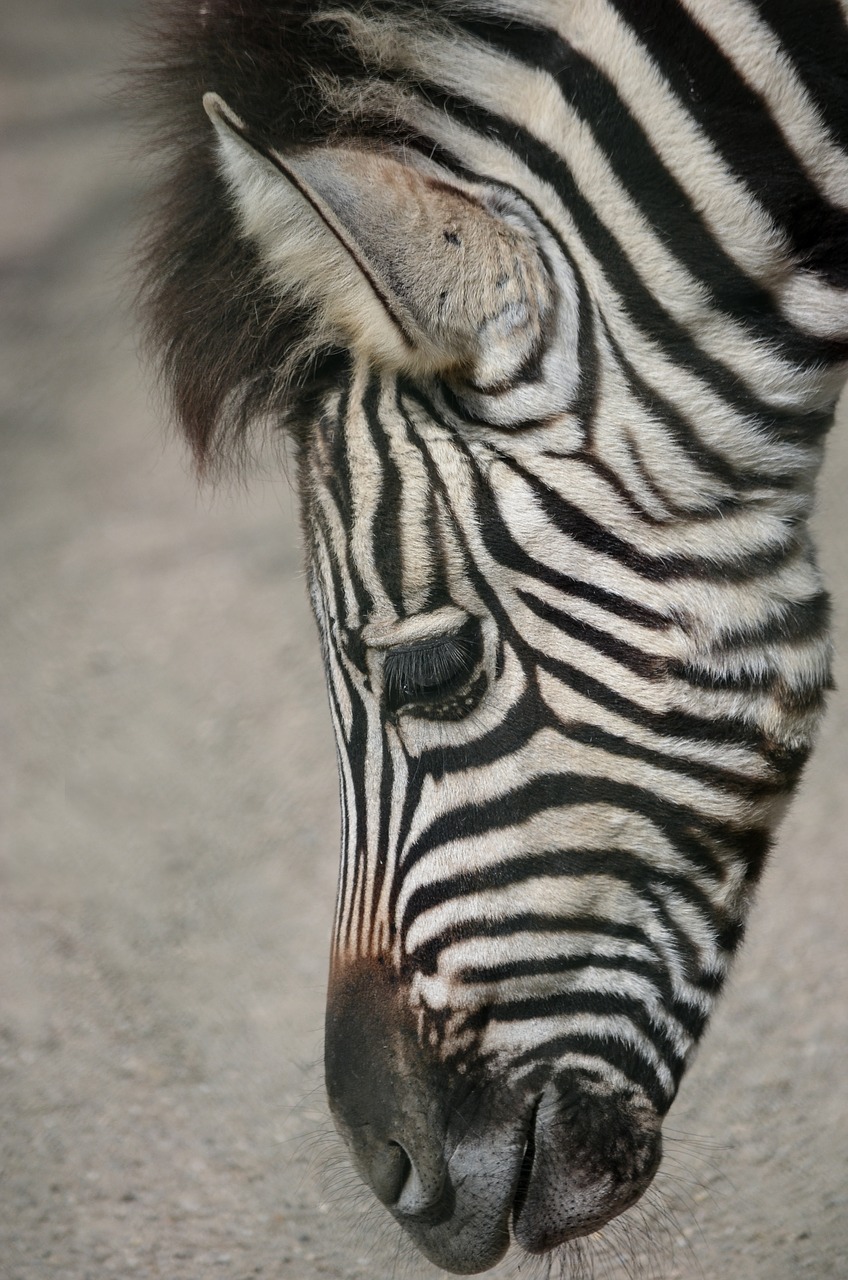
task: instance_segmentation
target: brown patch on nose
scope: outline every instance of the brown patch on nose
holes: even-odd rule
[[[410,1055],[419,1053],[417,1039],[405,995],[406,987],[395,968],[384,958],[373,957],[342,966],[334,964],[328,995],[325,1034],[325,1077],[331,1109],[339,1122],[348,1130],[366,1124],[376,1125],[385,1115],[385,1102],[392,1091],[391,1082],[409,1061]]]
[[[408,1094],[408,1080],[426,1076],[432,1086],[436,1067],[428,1063],[426,1049],[420,1042],[416,1019],[409,1005],[409,986],[388,958],[376,956],[333,968],[328,996],[325,1035],[325,1075],[331,1110],[346,1129],[364,1125],[390,1129],[400,1093]]]

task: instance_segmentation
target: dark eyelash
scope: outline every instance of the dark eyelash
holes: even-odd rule
[[[449,637],[434,643],[393,651],[386,657],[385,680],[387,689],[392,692],[403,690],[408,693],[440,686],[465,669],[469,650],[467,645],[455,637]]]
[[[457,633],[419,644],[391,650],[385,655],[384,684],[386,701],[390,710],[395,711],[410,703],[436,701],[461,687],[475,667],[480,656],[480,644],[479,625],[472,618]]]

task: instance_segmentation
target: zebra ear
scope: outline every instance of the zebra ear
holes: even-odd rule
[[[543,322],[553,305],[553,286],[532,235],[514,211],[497,207],[497,196],[463,183],[421,156],[363,146],[322,145],[282,154],[251,140],[246,126],[217,95],[208,93],[203,103],[218,133],[220,162],[235,199],[244,231],[257,242],[265,264],[281,288],[311,305],[326,333],[384,366],[411,373],[433,373],[461,379],[483,389],[503,382],[530,360],[539,344]]]

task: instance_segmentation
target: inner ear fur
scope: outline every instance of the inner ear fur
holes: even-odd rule
[[[401,372],[461,378],[481,388],[501,383],[530,359],[540,344],[543,322],[553,304],[552,285],[542,257],[529,229],[496,191],[467,184],[418,153],[358,144],[313,146],[283,154],[254,140],[245,125],[216,94],[204,96],[204,106],[217,132],[220,164],[233,196],[243,232],[257,243],[261,258],[277,286],[309,306],[325,339],[344,344],[381,366]]]

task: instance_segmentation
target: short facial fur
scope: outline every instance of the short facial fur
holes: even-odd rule
[[[251,422],[268,415],[295,438],[311,594],[324,656],[341,773],[342,861],[328,1003],[327,1076],[331,1106],[362,1176],[434,1263],[461,1273],[493,1266],[513,1236],[532,1253],[597,1229],[641,1195],[661,1159],[660,1128],[734,955],[770,842],[811,746],[829,679],[828,607],[808,529],[816,473],[848,356],[848,108],[823,45],[846,40],[840,7],[821,3],[819,65],[785,51],[798,29],[780,5],[610,0],[415,5],[209,4],[176,6],[157,89],[178,134],[163,224],[151,242],[149,316],[180,415],[202,467],[229,455]]]

